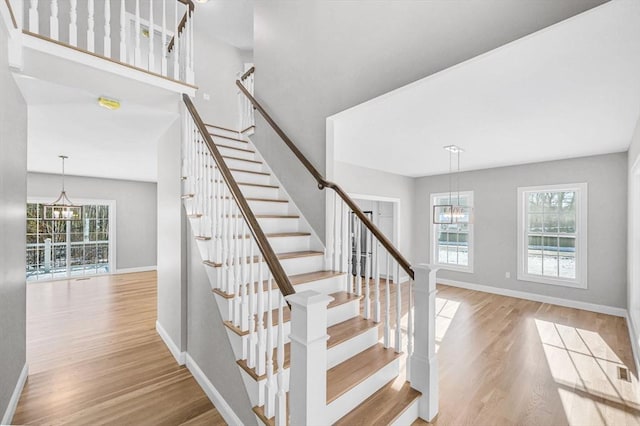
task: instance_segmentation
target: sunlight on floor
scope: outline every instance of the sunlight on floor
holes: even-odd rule
[[[454,317],[460,306],[460,302],[455,301],[442,298],[436,298],[436,319],[435,330],[436,334],[435,338],[436,342],[436,353],[438,352],[440,345],[444,338],[444,337],[452,322]]]
[[[565,413],[571,424],[581,425],[604,424],[616,425],[621,424],[629,424],[629,417],[624,413],[633,413],[635,422],[631,424],[640,424],[639,415],[638,378],[630,374],[630,382],[618,377],[618,367],[627,368],[615,352],[597,332],[577,328],[542,320],[535,319],[535,323],[544,351],[549,370],[558,387],[558,391]]]

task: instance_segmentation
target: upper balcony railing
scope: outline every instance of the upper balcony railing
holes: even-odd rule
[[[23,9],[24,22],[22,27],[25,34],[37,37],[155,75],[191,85],[194,83],[194,46],[193,27],[194,5],[191,0],[59,0],[26,0]]]

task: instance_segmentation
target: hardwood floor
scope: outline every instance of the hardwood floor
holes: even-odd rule
[[[640,425],[640,404],[638,375],[635,369],[625,320],[618,317],[439,285],[437,297],[438,316],[436,321],[440,383],[440,412],[434,423],[438,425],[580,425]],[[631,374],[630,383],[618,378],[618,367],[628,368]]]
[[[146,272],[45,283],[29,283],[27,287],[27,354],[29,366],[29,377],[14,417],[14,424],[66,424],[89,425],[103,424],[124,425],[210,425],[225,424],[222,418],[186,368],[179,366],[155,331],[156,309],[156,272]]]

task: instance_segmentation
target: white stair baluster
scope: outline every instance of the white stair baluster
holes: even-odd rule
[[[332,262],[332,270],[337,271],[339,270],[340,249],[341,241],[340,224],[339,213],[340,211],[339,198],[334,190],[333,216],[332,220],[333,228],[333,255],[331,260]]]
[[[222,261],[222,246],[223,248],[222,237],[223,233],[222,232],[224,220],[222,192],[223,185],[222,178],[219,168],[216,165],[215,183],[216,193],[215,197],[217,209],[216,210],[217,223],[216,224],[216,254],[215,261],[219,263]]]
[[[345,255],[347,260],[346,283],[346,292],[353,293],[353,277],[352,272],[354,267],[353,262],[353,240],[355,232],[355,226],[352,212],[347,208],[346,216],[347,228],[346,238],[347,242],[347,248],[345,251]]]
[[[232,237],[233,247],[234,290],[235,295],[234,298],[234,324],[236,327],[240,327],[240,317],[241,301],[240,297],[241,285],[241,267],[240,239],[240,233],[238,217],[238,209],[235,200],[231,199],[233,207],[232,213],[233,233]]]
[[[255,327],[256,327],[256,314],[257,310],[255,289],[256,291],[254,252],[254,242],[252,237],[249,241],[249,260],[248,264],[249,272],[249,279],[247,285],[249,293],[249,330],[250,334],[249,339],[249,343],[248,364],[249,368],[256,368],[257,348],[257,335]]]
[[[178,13],[178,1],[174,1],[174,7],[176,23],[175,30],[173,38],[173,51],[174,63],[173,80],[180,80],[179,54],[178,46],[179,44],[179,33],[180,17]]]
[[[232,294],[233,290],[230,288],[229,267],[229,260],[230,256],[229,251],[229,242],[228,238],[229,228],[229,204],[226,199],[227,193],[227,188],[224,183],[220,185],[222,189],[220,202],[222,203],[222,256],[221,261],[223,273],[222,281],[226,294]],[[230,320],[231,316],[227,319]]]
[[[374,264],[375,284],[374,315],[373,315],[375,323],[379,323],[381,320],[380,287],[380,272],[379,263],[380,243],[376,240],[374,245],[375,247],[375,253],[373,257]]]
[[[70,15],[69,28],[69,44],[77,47],[77,0],[70,0],[70,10],[69,17]]]
[[[354,215],[355,223],[356,253],[355,252],[356,262],[356,278],[355,276],[356,287],[355,292],[357,296],[362,296],[362,278],[361,276],[362,272],[361,268],[362,264],[361,229],[362,228],[360,220],[357,216]]]
[[[135,39],[134,56],[134,63],[133,65],[137,67],[141,67],[142,58],[141,49],[141,33],[140,10],[140,0],[136,0],[135,9],[135,36],[134,41]]]
[[[150,11],[149,14],[149,29],[148,27],[149,35],[149,43],[148,66],[148,70],[152,72],[155,71],[155,55],[154,51],[155,31],[154,19],[153,4],[153,0],[149,0]]]
[[[94,11],[94,0],[88,0],[88,16],[87,39],[87,50],[91,52],[95,52],[95,37],[94,28],[95,24]]]
[[[39,32],[39,21],[38,4],[38,0],[30,0],[29,15],[29,31],[38,34]]]
[[[121,0],[120,5],[120,61],[124,63],[128,63],[127,55],[126,38],[126,15],[125,0]]]
[[[274,370],[273,353],[274,347],[272,309],[273,309],[273,279],[270,271],[268,271],[269,278],[267,285],[268,302],[267,319],[267,357],[266,370],[267,378],[266,382],[264,411],[267,418],[275,417],[275,396],[277,391]]]
[[[286,395],[284,387],[284,358],[285,354],[284,349],[285,345],[283,311],[285,303],[281,293],[278,293],[278,333],[277,356],[278,368],[277,381],[278,391],[276,396],[275,425],[278,426],[286,426],[288,422],[287,423]]]
[[[395,279],[394,281],[396,285],[396,311],[395,350],[398,354],[402,352],[402,330],[401,326],[402,310],[402,302],[400,276],[400,265],[398,261],[397,266]]]
[[[364,310],[364,319],[371,319],[371,308],[370,285],[370,272],[371,268],[370,266],[371,262],[370,249],[370,234],[368,228],[364,228],[365,236],[365,262],[364,273],[365,287]]]
[[[167,2],[163,0],[162,3],[162,37],[160,45],[161,45],[161,73],[163,76],[167,76],[167,56],[168,54],[166,45],[167,39],[167,35],[166,12],[166,4]]]
[[[50,19],[50,38],[57,40],[59,39],[59,32],[58,9],[58,0],[51,0],[50,5],[51,12]]]
[[[390,306],[391,300],[390,290],[391,282],[390,255],[388,251],[386,253],[386,269],[385,292],[385,313],[384,336],[384,348],[390,348],[391,332],[391,325]]]
[[[103,52],[103,56],[111,58],[111,22],[110,24],[111,14],[110,6],[111,0],[104,0],[104,29]]]
[[[407,326],[407,354],[406,377],[411,377],[411,359],[413,352],[413,304],[412,285],[413,281],[409,277],[409,280],[407,284],[408,288],[407,303],[408,301]]]
[[[243,219],[239,219],[242,223],[240,239],[241,237],[241,272],[242,270],[241,278],[241,294],[242,298],[241,303],[241,331],[249,331],[249,303],[247,290],[250,285],[249,283],[247,257],[248,253],[247,248],[247,244],[248,238],[246,238],[248,231],[246,224]]]
[[[266,371],[266,360],[267,344],[264,326],[265,305],[264,288],[264,268],[262,255],[259,253],[258,262],[258,266],[259,270],[257,288],[258,288],[257,313],[257,323],[258,341],[256,373],[260,376],[264,375]],[[265,312],[269,312],[268,308]]]

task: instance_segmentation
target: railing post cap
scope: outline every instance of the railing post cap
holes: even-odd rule
[[[322,305],[326,306],[334,300],[334,298],[326,294],[319,293],[312,290],[300,292],[286,296],[285,298],[292,306],[306,307],[314,305]]]
[[[413,267],[416,269],[419,269],[429,271],[436,271],[442,268],[441,267],[441,266],[433,264],[423,263],[421,263]]]

